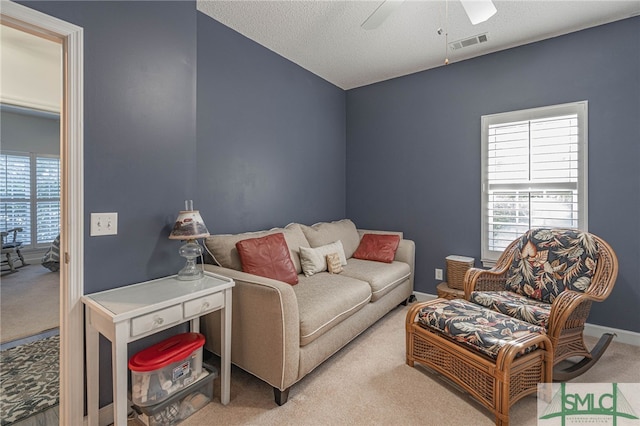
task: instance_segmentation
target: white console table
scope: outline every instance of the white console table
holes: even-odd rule
[[[131,342],[188,321],[192,332],[199,332],[199,317],[214,311],[221,310],[221,404],[228,404],[230,397],[230,364],[232,288],[235,284],[233,280],[216,274],[205,272],[204,278],[191,281],[180,281],[174,276],[158,279],[83,296],[82,300],[86,307],[87,389],[88,421],[89,426],[98,425],[99,383],[99,334],[104,335],[112,344],[113,394],[114,426],[127,425],[127,397],[128,369],[127,343]]]

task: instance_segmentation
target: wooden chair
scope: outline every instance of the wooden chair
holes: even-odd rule
[[[465,299],[529,322],[545,327],[554,351],[554,365],[553,380],[565,381],[582,374],[594,365],[602,355],[615,335],[604,333],[592,350],[588,351],[583,338],[583,331],[593,302],[600,302],[606,299],[613,289],[618,271],[618,262],[614,251],[604,240],[592,234],[575,230],[542,228],[530,230],[507,247],[491,270],[472,268],[466,272],[464,285]],[[572,357],[583,357],[573,364],[566,360]]]
[[[2,249],[2,254],[4,257],[1,262],[2,266],[8,265],[10,272],[16,272],[16,267],[14,263],[16,260],[20,260],[22,265],[23,266],[27,265],[21,252],[22,242],[16,240],[18,232],[22,232],[23,228],[14,228],[0,233],[0,238]]]

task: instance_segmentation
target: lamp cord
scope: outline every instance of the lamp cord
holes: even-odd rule
[[[210,255],[212,260],[216,263],[218,263],[215,257],[208,248],[203,238],[203,245],[208,254]],[[204,258],[202,253],[201,255],[203,267],[203,272],[204,270]]]

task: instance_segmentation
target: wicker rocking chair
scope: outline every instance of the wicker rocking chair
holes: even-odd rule
[[[493,268],[489,270],[472,268],[466,273],[464,287],[466,299],[525,321],[546,327],[554,352],[554,381],[566,381],[582,374],[594,365],[602,355],[615,335],[604,333],[590,352],[584,344],[583,331],[592,303],[604,301],[612,291],[618,272],[618,262],[614,251],[604,240],[592,234],[575,230],[561,229],[532,229],[510,244],[502,254]],[[577,362],[566,361],[572,357],[583,357]]]

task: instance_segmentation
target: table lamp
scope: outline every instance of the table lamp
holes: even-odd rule
[[[186,264],[176,275],[179,280],[197,280],[204,276],[203,270],[196,265],[196,259],[203,254],[203,249],[195,239],[208,237],[210,235],[200,215],[198,210],[193,210],[193,204],[192,200],[185,200],[185,210],[180,211],[170,235],[168,239],[187,241],[184,245],[180,247],[179,254],[186,258]]]

